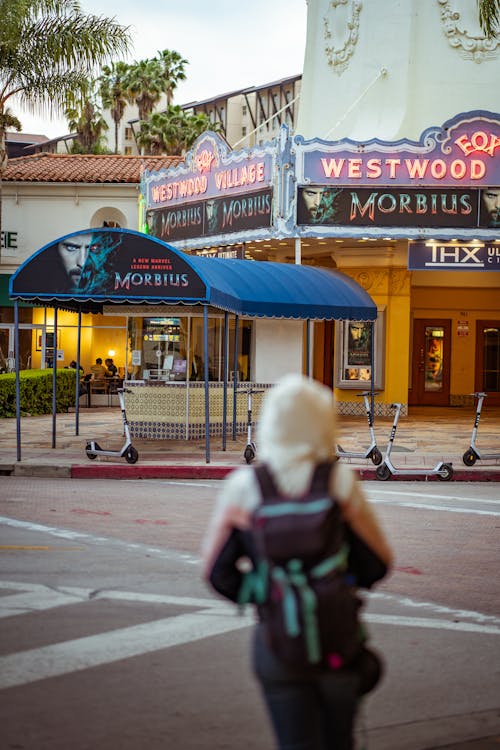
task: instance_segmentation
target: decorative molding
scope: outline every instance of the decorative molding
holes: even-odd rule
[[[389,288],[390,294],[394,296],[400,295],[407,296],[410,294],[410,282],[411,276],[410,272],[405,269],[399,269],[394,268],[390,269]]]
[[[324,25],[324,37],[326,42],[325,51],[328,61],[328,63],[335,73],[340,75],[347,67],[349,60],[353,54],[358,40],[359,30],[359,23],[362,4],[361,0],[330,0],[328,14],[334,14],[337,7],[344,6],[350,6],[350,15],[345,24],[344,44],[336,50],[333,40],[333,32],[328,17],[325,15],[323,19]],[[339,32],[338,27],[335,31]]]
[[[446,36],[451,47],[457,49],[462,56],[466,59],[472,60],[477,63],[498,57],[498,51],[497,49],[500,45],[500,39],[496,38],[489,39],[482,35],[473,35],[466,30],[460,12],[454,7],[452,7],[452,0],[436,0],[441,7],[441,22],[445,36]]]

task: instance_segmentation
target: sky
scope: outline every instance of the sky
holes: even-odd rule
[[[163,0],[151,3],[134,0],[79,0],[85,13],[113,18],[122,25],[130,27],[134,50],[127,61],[152,58],[162,49],[175,50],[189,62],[186,68],[187,80],[178,84],[173,104],[183,104],[212,97],[245,87],[262,85],[278,79],[302,73],[306,33],[306,0],[180,0]],[[24,132],[42,134],[51,138],[68,133],[64,118],[51,120],[25,112],[13,103],[12,109],[22,122]]]

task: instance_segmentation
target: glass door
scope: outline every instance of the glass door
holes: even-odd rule
[[[414,324],[412,373],[412,385],[409,395],[409,403],[413,405],[436,405],[445,406],[449,405],[450,388],[451,322],[447,320],[423,320],[416,319]]]
[[[486,321],[478,320],[476,326],[476,357],[475,380],[475,389],[478,391],[485,391],[488,395],[487,403],[494,405],[500,405],[500,321]]]

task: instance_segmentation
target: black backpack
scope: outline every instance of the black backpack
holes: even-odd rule
[[[239,596],[240,603],[251,601],[257,602],[269,645],[282,660],[296,667],[326,667],[337,670],[353,661],[362,648],[364,637],[359,618],[360,602],[353,579],[347,571],[349,552],[346,529],[338,503],[329,493],[330,475],[335,462],[327,462],[316,466],[309,491],[303,497],[291,499],[281,496],[267,467],[262,465],[254,468],[262,493],[262,502],[253,513],[251,535],[257,558],[257,566],[253,573],[245,577]]]

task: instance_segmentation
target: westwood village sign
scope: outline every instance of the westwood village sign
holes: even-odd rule
[[[206,133],[197,140],[194,150],[187,155],[185,164],[173,169],[156,172],[146,172],[143,177],[143,189],[147,207],[147,222],[150,233],[168,242],[198,237],[204,237],[251,230],[270,226],[272,222],[272,172],[273,148],[232,153],[221,139],[212,133]]]
[[[474,112],[458,116],[440,128],[434,127],[425,131],[419,142],[402,140],[394,143],[382,142],[374,139],[362,144],[345,139],[333,144],[318,140],[305,141],[296,135],[297,224],[309,228],[330,226],[379,228],[385,232],[389,228],[403,228],[421,231],[399,232],[397,236],[425,235],[427,230],[440,229],[473,230],[477,228],[495,228],[500,226],[500,202],[497,210],[491,208],[496,186],[500,186],[500,124],[498,116],[492,113]]]
[[[290,136],[287,126],[282,126],[278,139],[259,147],[233,152],[217,134],[208,132],[199,137],[183,164],[171,169],[144,173],[142,180],[148,231],[155,236],[190,251],[223,252],[228,246],[244,248],[244,243],[255,240],[318,237],[435,239],[447,242],[457,237],[465,248],[472,242],[489,241],[496,249],[500,224],[500,115],[491,112],[477,111],[458,115],[440,126],[429,127],[418,141],[385,142],[374,139],[366,142],[305,140],[300,135]],[[483,268],[497,267],[497,261],[489,260]],[[480,268],[469,259],[470,267]]]

